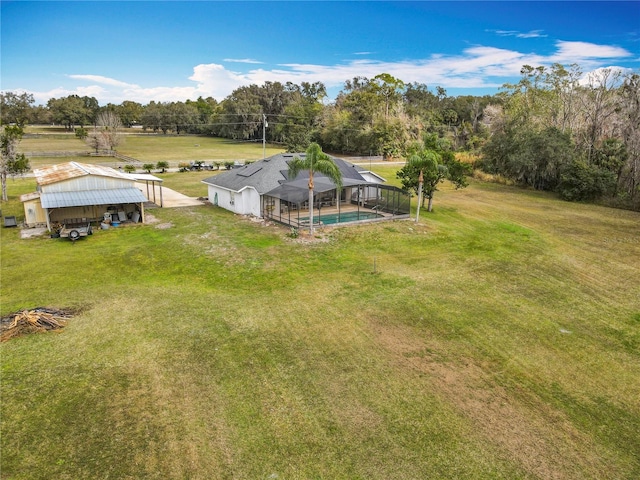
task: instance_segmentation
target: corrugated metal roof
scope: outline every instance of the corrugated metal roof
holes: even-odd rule
[[[43,193],[41,195],[41,204],[43,208],[54,208],[78,206],[101,205],[112,205],[128,203],[136,203],[147,202],[146,198],[140,190],[134,187],[129,188],[113,189],[83,191]]]
[[[151,174],[135,173],[123,173],[123,175],[127,176],[127,177],[137,181],[152,181],[162,183],[163,181],[164,180]]]
[[[77,162],[67,162],[33,170],[38,184],[45,185],[88,175],[104,176],[113,178],[131,180],[131,178],[113,168],[96,165],[85,164]]]

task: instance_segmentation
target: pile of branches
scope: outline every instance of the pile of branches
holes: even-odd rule
[[[0,326],[0,342],[5,342],[12,338],[25,334],[43,332],[60,329],[66,326],[67,319],[71,317],[69,313],[59,310],[40,307],[32,310],[25,310],[12,314],[7,317],[3,317]]]

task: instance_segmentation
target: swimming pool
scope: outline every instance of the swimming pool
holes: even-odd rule
[[[350,222],[374,219],[383,217],[383,215],[371,212],[362,212],[353,211],[351,212],[329,214],[314,215],[314,225],[319,221],[326,225],[340,223]],[[301,223],[309,221],[309,217],[300,218]]]

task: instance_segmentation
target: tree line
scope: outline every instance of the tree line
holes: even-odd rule
[[[548,67],[522,66],[520,82],[504,85],[496,95],[476,96],[448,96],[445,89],[417,83],[406,83],[386,73],[371,78],[357,77],[346,81],[334,101],[328,103],[326,88],[321,82],[300,84],[272,82],[240,87],[220,102],[210,97],[182,102],[151,102],[146,105],[131,101],[100,106],[95,98],[74,95],[49,101],[46,106],[35,106],[31,94],[6,92],[1,95],[3,124],[60,124],[71,130],[84,129],[87,137],[100,125],[103,138],[119,124],[126,127],[138,126],[147,131],[168,134],[202,134],[243,141],[263,141],[280,144],[289,152],[302,152],[314,141],[326,151],[344,155],[374,155],[386,158],[408,158],[435,138],[453,152],[468,151],[477,159],[473,167],[536,189],[556,191],[567,200],[607,199],[610,203],[640,208],[640,75],[604,69],[584,77],[577,65]],[[98,146],[98,139],[93,138],[93,146]]]

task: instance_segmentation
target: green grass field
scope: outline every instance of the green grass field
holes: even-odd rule
[[[137,159],[144,163],[155,164],[160,161],[168,161],[171,168],[176,168],[179,163],[197,160],[203,160],[210,164],[214,161],[254,161],[283,151],[282,146],[267,145],[264,150],[261,142],[250,142],[234,141],[206,136],[184,135],[166,135],[144,134],[136,130],[128,129],[121,142],[115,149],[118,153]],[[28,136],[19,143],[19,151],[28,153],[33,152],[40,154],[47,152],[69,152],[78,154],[91,151],[91,147],[71,133],[61,133],[59,128],[43,127],[28,127],[25,132],[40,135],[33,137]],[[122,165],[122,160],[107,157],[73,156],[60,157],[56,156],[34,156],[29,159],[32,169],[67,161],[75,161],[85,163],[93,163]]]
[[[21,241],[18,229],[0,229],[2,244],[1,273],[2,314],[39,306],[73,309],[77,312],[63,331],[16,338],[0,345],[2,371],[1,472],[2,479],[154,478],[225,479],[416,479],[421,478],[514,479],[635,479],[640,472],[640,213],[558,201],[550,195],[509,187],[475,182],[459,192],[445,186],[436,195],[433,214],[422,212],[420,222],[401,221],[322,231],[313,242],[289,239],[285,228],[252,221],[211,206],[149,210],[156,223],[104,230],[77,242],[40,237]],[[17,196],[36,188],[32,178],[9,180],[10,202],[2,204],[3,214],[21,214]],[[199,184],[199,172],[166,175],[165,186],[191,192],[190,179]],[[373,167],[391,181],[395,166]]]

